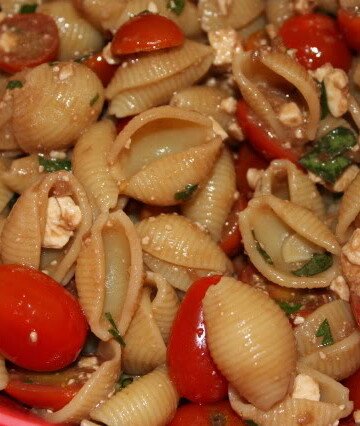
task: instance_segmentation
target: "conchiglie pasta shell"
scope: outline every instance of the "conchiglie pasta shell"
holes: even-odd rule
[[[266,16],[270,24],[277,26],[275,27],[280,27],[283,22],[290,18],[294,14],[293,5],[290,0],[267,0],[265,8]]]
[[[218,284],[210,287],[203,300],[204,317],[207,331],[207,341],[211,355],[220,371],[243,397],[260,409],[267,410],[285,397],[289,389],[295,369],[296,359],[296,353],[295,342],[290,325],[285,315],[277,305],[264,293],[232,278],[222,278]]]
[[[7,385],[9,380],[9,376],[7,371],[4,358],[0,356],[0,390],[4,390],[5,389]]]
[[[140,289],[142,281],[142,261],[141,246],[132,223],[123,211],[118,211],[110,214],[102,213],[95,222],[79,253],[76,268],[76,282],[80,303],[88,320],[92,332],[103,340],[109,340],[111,336],[108,331],[110,325],[104,315],[107,311],[111,314],[121,334],[124,334],[136,309]]]
[[[30,153],[63,149],[71,146],[85,129],[96,120],[102,109],[104,97],[102,84],[97,76],[87,66],[74,62],[64,62],[54,66],[43,64],[30,70],[26,76],[24,85],[21,89],[14,91],[14,110],[12,124],[16,140],[23,151]],[[92,101],[97,97],[96,102],[92,105]]]
[[[60,40],[60,47],[58,55],[58,60],[69,60],[75,58],[81,57],[90,53],[98,51],[103,47],[103,39],[101,34],[87,21],[81,17],[71,2],[67,1],[58,0],[41,5],[36,11],[46,14],[53,18],[58,28]]]
[[[88,417],[90,411],[98,405],[101,400],[105,400],[108,394],[114,390],[115,384],[119,374],[121,357],[121,350],[119,344],[113,340],[106,343],[101,343],[99,349],[98,354],[103,361],[99,368],[95,371],[84,385],[70,402],[58,411],[50,412],[47,410],[42,410],[41,415],[47,420],[53,423],[71,422],[79,422],[83,419]]]
[[[144,288],[140,300],[139,306],[134,316],[131,321],[128,329],[124,337],[126,345],[123,351],[122,366],[124,371],[129,374],[136,375],[143,375],[149,373],[155,368],[166,362],[166,346],[159,329],[153,317],[150,297],[151,295],[151,288]]]
[[[3,151],[16,151],[20,150],[20,148],[16,140],[15,139],[14,133],[11,124],[11,122],[7,123],[7,124],[0,128],[0,150]]]
[[[194,222],[199,223],[207,229],[214,240],[217,241],[221,238],[221,231],[232,206],[236,189],[235,176],[235,170],[231,152],[226,148],[224,148],[212,171],[211,175],[207,181],[199,191],[187,202],[183,204],[182,211],[184,215]]]
[[[116,136],[115,126],[110,120],[103,120],[92,125],[80,138],[77,143],[73,152],[72,160],[73,172],[83,186],[88,196],[94,210],[98,210],[105,212],[115,207],[118,199],[118,187],[111,175],[107,160],[107,156],[110,149]]]
[[[43,177],[39,170],[39,161],[37,155],[30,155],[13,160],[9,169],[2,174],[2,181],[13,191],[20,194],[22,193],[41,178]]]
[[[177,265],[191,268],[214,271],[224,273],[232,270],[231,263],[225,254],[209,236],[189,220],[181,216],[168,214],[163,214],[154,218],[145,219],[136,225],[136,229],[142,242],[143,251],[161,260]]]

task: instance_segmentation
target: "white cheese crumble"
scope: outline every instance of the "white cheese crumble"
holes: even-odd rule
[[[317,5],[317,0],[294,0],[293,3],[293,7],[296,13],[303,14],[311,13],[313,10]]]
[[[349,301],[350,297],[350,293],[349,288],[343,276],[340,275],[336,277],[336,278],[332,280],[330,285],[330,289],[336,293],[340,298],[341,299],[345,301]]]
[[[311,376],[304,374],[298,374],[295,378],[294,384],[294,388],[292,394],[292,398],[299,399],[305,399],[315,401],[320,401],[320,389],[319,385]]]
[[[300,316],[296,316],[293,321],[294,326],[295,325],[299,325],[303,323],[304,323],[305,319],[305,318]]]
[[[246,176],[247,181],[250,187],[250,188],[254,190],[260,181],[263,175],[264,171],[265,170],[253,168],[249,168],[247,171]]]
[[[231,115],[235,113],[236,112],[237,102],[235,98],[231,96],[222,100],[220,104],[220,110],[221,110]]]
[[[5,53],[9,53],[16,47],[17,43],[17,37],[10,33],[5,31],[0,36],[0,49],[2,49]]]
[[[67,79],[72,76],[74,72],[73,65],[73,64],[69,63],[71,64],[67,64],[62,67],[61,68],[59,72],[59,80],[62,81],[63,81]]]
[[[32,331],[29,335],[29,338],[32,343],[36,343],[38,339],[38,335],[36,331]]]
[[[213,61],[213,64],[218,66],[223,65],[231,65],[234,51],[235,47],[238,43],[237,32],[233,29],[219,29],[221,30],[211,31],[208,34],[209,41],[211,45],[215,51],[215,57]]]
[[[342,252],[351,263],[360,266],[360,228],[357,228],[353,233],[350,238],[348,242],[343,246],[342,251]]]
[[[148,3],[147,10],[152,13],[157,14],[159,11],[157,5],[153,2],[151,1]]]
[[[65,159],[66,157],[66,153],[64,151],[60,151],[52,150],[54,151],[50,151],[49,155],[51,158],[58,159]]]
[[[111,42],[110,42],[103,48],[102,53],[102,55],[106,62],[111,65],[119,64],[120,63],[120,59],[113,56],[111,52]]]
[[[245,138],[244,134],[241,128],[238,124],[238,123],[234,121],[228,126],[227,130],[230,136],[235,139],[239,141],[243,141]]]
[[[295,102],[288,102],[290,103],[285,103],[281,106],[279,110],[278,117],[281,123],[288,127],[296,127],[302,124],[303,122],[303,117],[299,107],[298,106]]]
[[[90,356],[86,357],[82,357],[78,362],[78,367],[83,368],[93,368],[98,366],[99,365],[98,358],[95,356],[88,357]]]

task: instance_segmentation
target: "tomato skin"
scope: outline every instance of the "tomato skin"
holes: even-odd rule
[[[112,55],[124,55],[133,54],[139,52],[146,52],[179,46],[183,44],[185,37],[181,29],[171,20],[163,16],[149,13],[150,14],[141,14],[125,22],[117,31],[112,41],[111,48]]]
[[[313,70],[329,62],[336,68],[341,68],[348,72],[351,65],[351,54],[337,26],[335,21],[331,18],[322,14],[313,13],[295,16],[285,21],[278,33],[282,38],[285,45],[288,49],[296,49],[296,57],[299,63],[308,69]]]
[[[236,117],[246,137],[253,147],[263,155],[267,160],[278,159],[287,159],[297,164],[299,157],[293,150],[282,147],[281,142],[266,131],[260,123],[256,122],[256,119],[250,108],[245,101],[239,101],[237,105]]]
[[[169,370],[169,374],[180,395],[188,399],[193,402],[206,403],[210,403],[219,401],[225,398],[227,394],[227,381],[220,373],[211,357],[206,342],[206,332],[204,322],[202,306],[202,301],[208,288],[212,285],[217,284],[222,276],[212,276],[200,279],[193,283],[188,290],[184,298],[174,321],[170,335],[167,352],[167,362]]]
[[[245,424],[241,418],[233,411],[229,402],[227,400],[213,404],[205,405],[200,405],[191,403],[179,407],[174,417],[168,426],[186,426],[190,425],[195,426],[211,426],[217,424],[224,426],[245,426]]]
[[[34,67],[43,63],[51,61],[55,59],[57,55],[60,41],[59,40],[58,30],[54,20],[50,16],[39,13],[33,13],[31,14],[15,14],[14,16],[3,19],[0,23],[0,35],[6,34],[10,34],[14,41],[14,45],[8,53],[0,47],[0,70],[10,73],[16,73],[28,67]]]
[[[14,364],[27,369],[37,371],[52,371],[61,369],[73,362],[77,357],[85,341],[88,326],[84,315],[77,300],[66,290],[52,278],[34,269],[18,265],[0,265],[0,353]]]
[[[339,9],[337,14],[337,18],[339,25],[340,29],[343,33],[345,37],[347,43],[351,48],[355,50],[360,51],[360,16],[355,13],[352,13],[348,11],[343,9]]]
[[[342,382],[349,390],[349,399],[354,402],[354,410],[359,410],[360,408],[360,370],[359,368],[356,372]]]
[[[107,86],[115,73],[119,65],[110,65],[104,58],[101,53],[100,53],[89,56],[84,62],[84,65],[91,69],[99,78],[102,82],[105,88]]]
[[[352,312],[359,327],[360,327],[360,296],[353,292],[350,292],[350,303],[352,311]],[[359,404],[359,408],[360,410],[360,406]]]

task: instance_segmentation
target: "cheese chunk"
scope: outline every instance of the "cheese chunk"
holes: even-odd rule
[[[305,374],[300,374],[295,377],[293,393],[292,394],[292,398],[299,399],[305,399],[315,401],[320,401],[320,388],[318,383],[311,377]]]

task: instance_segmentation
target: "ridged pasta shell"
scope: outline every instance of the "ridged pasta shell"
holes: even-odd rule
[[[44,175],[43,179],[26,190],[19,198],[8,216],[1,235],[1,255],[4,263],[23,264],[38,269],[46,269],[49,275],[59,282],[67,283],[65,279],[72,268],[77,258],[83,237],[88,231],[92,222],[91,212],[85,192],[71,172],[57,172]],[[41,258],[42,252],[42,244],[45,228],[48,199],[54,189],[57,185],[74,199],[75,204],[79,206],[82,217],[81,222],[74,235],[63,249],[55,251],[60,255],[55,265],[43,263]]]
[[[152,372],[138,379],[116,394],[103,404],[98,407],[91,412],[91,417],[95,420],[106,424],[109,426],[116,426],[120,425],[127,426],[153,426],[166,425],[171,419],[176,410],[179,397],[164,367],[160,367]]]
[[[72,159],[73,172],[83,186],[88,196],[93,209],[98,211],[105,212],[115,207],[118,199],[118,187],[111,175],[107,160],[107,156],[111,146],[115,140],[116,132],[114,124],[108,120],[103,120],[92,125],[80,138],[77,142],[73,152]]]
[[[94,72],[84,65],[73,62],[64,62],[53,66],[43,64],[30,70],[26,75],[24,84],[22,88],[14,91],[13,95],[14,103],[14,109],[12,125],[16,140],[23,151],[30,153],[63,149],[71,146],[85,129],[96,120],[102,109],[104,98],[102,84]]]
[[[39,163],[37,155],[30,155],[13,160],[9,169],[2,174],[2,181],[13,191],[20,194],[22,193],[32,185],[44,176],[39,172]]]
[[[274,25],[279,28],[283,22],[290,18],[294,14],[293,5],[290,0],[267,0],[265,7],[266,16],[269,23]]]
[[[182,211],[184,215],[194,222],[198,223],[205,227],[215,241],[219,241],[223,226],[231,209],[234,199],[234,195],[236,191],[235,173],[235,169],[231,153],[227,148],[224,148],[212,171],[211,175],[207,181],[199,191],[187,202],[182,205]]]
[[[4,358],[0,356],[0,390],[1,390],[5,389],[7,385],[9,380],[9,376],[7,371]]]
[[[98,217],[91,229],[90,235],[85,239],[78,256],[75,274],[79,300],[93,333],[103,340],[108,340],[112,337],[108,331],[111,327],[104,315],[109,311],[122,335],[126,332],[137,305],[138,297],[142,282],[142,256],[140,243],[133,225],[124,212],[118,211],[110,214],[104,212]]]
[[[303,288],[329,287],[331,281],[339,274],[338,267],[338,259],[334,257],[332,266],[325,271],[312,276],[296,276],[290,271],[298,269],[297,264],[286,263],[283,257],[282,249],[285,241],[292,235],[302,237],[310,248],[313,244],[315,251],[327,251],[335,255],[340,255],[340,247],[335,237],[330,230],[316,215],[305,208],[288,201],[277,198],[272,195],[255,197],[249,204],[247,208],[239,214],[239,225],[243,240],[245,249],[251,261],[260,272],[269,280],[284,287]],[[266,261],[258,249],[258,243],[270,257],[272,264]]]
[[[170,263],[176,266],[181,266],[189,268],[206,270],[223,273],[232,271],[232,266],[230,261],[224,253],[208,234],[207,234],[189,220],[184,217],[173,214],[162,214],[156,217],[151,217],[142,221],[136,225],[136,229],[141,240],[143,251],[159,259]]]
[[[267,410],[285,397],[290,387],[295,369],[297,356],[294,339],[290,324],[282,310],[264,293],[232,278],[222,278],[218,284],[210,287],[203,300],[204,317],[207,331],[207,341],[211,355],[220,371],[243,397],[260,409]]]
[[[109,112],[119,117],[123,117],[137,114],[152,107],[169,102],[174,92],[182,89],[191,85],[201,78],[208,70],[213,60],[213,52],[210,47],[187,40],[183,46],[142,56],[128,62],[126,67],[120,66],[106,89],[106,98],[110,100]]]
[[[121,349],[118,343],[113,340],[106,343],[101,343],[98,352],[99,357],[103,361],[98,369],[93,373],[89,379],[70,402],[61,409],[52,413],[47,410],[43,410],[39,413],[47,420],[54,423],[71,422],[79,422],[84,418],[88,417],[90,411],[94,409],[99,403],[99,401],[106,400],[109,393],[114,390],[114,386],[119,375],[121,356]]]
[[[104,42],[101,33],[88,22],[82,18],[70,1],[57,0],[41,5],[36,11],[46,14],[53,18],[58,28],[60,40],[60,47],[58,55],[58,60],[68,60],[81,57],[90,53],[98,51],[102,48]]]

